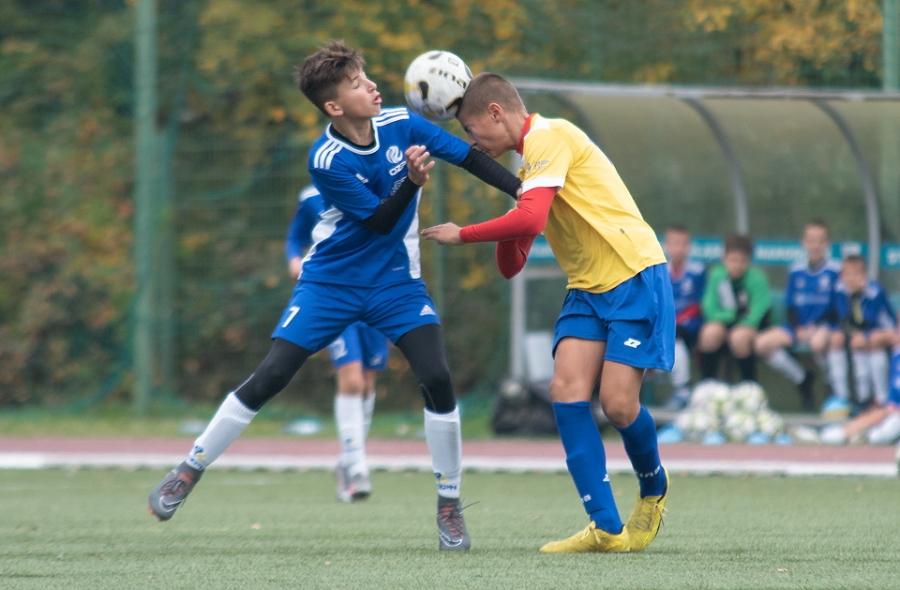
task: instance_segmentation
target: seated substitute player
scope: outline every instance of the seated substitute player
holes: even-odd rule
[[[812,220],[805,225],[801,242],[807,254],[807,260],[796,263],[790,268],[785,295],[785,307],[788,321],[785,325],[770,327],[758,335],[755,342],[756,354],[798,386],[802,408],[808,411],[815,410],[813,391],[814,372],[804,369],[786,350],[798,344],[808,344],[818,364],[825,370],[825,357],[829,346],[830,326],[834,312],[834,291],[841,265],[829,259],[830,245],[827,225],[821,220]]]
[[[377,86],[365,76],[363,54],[333,40],[305,60],[295,73],[299,89],[331,120],[321,137],[314,143],[309,160],[310,176],[329,207],[314,234],[314,240],[293,295],[274,331],[271,351],[252,375],[228,395],[186,458],[149,494],[150,511],[161,520],[168,520],[194,487],[206,467],[219,457],[247,426],[260,408],[285,387],[309,356],[335,340],[349,326],[359,320],[382,331],[402,351],[418,380],[425,400],[424,430],[437,482],[439,546],[440,550],[466,550],[471,546],[460,507],[461,453],[460,421],[447,366],[439,321],[420,274],[417,209],[420,191],[434,163],[427,160],[431,154],[459,166],[510,195],[516,195],[521,182],[505,168],[443,129],[401,108],[382,110]]]
[[[690,399],[691,353],[695,346],[703,319],[700,304],[706,281],[706,268],[699,262],[689,260],[691,244],[691,234],[686,226],[679,224],[671,224],[664,233],[663,249],[667,256],[669,273],[672,285],[676,317],[676,336],[674,352],[674,366],[669,376],[674,390],[672,396],[664,406],[666,410],[682,410]]]
[[[389,347],[388,340],[381,332],[357,321],[327,347],[336,373],[337,389],[334,401],[334,415],[341,451],[335,471],[337,483],[337,497],[344,502],[364,500],[371,494],[371,482],[365,454],[365,444],[372,419],[376,397],[375,386],[376,372],[386,369]],[[286,255],[291,276],[298,280],[302,269],[303,255],[312,244],[314,231],[327,209],[320,192],[312,185],[300,191],[297,210],[289,229],[286,245]]]
[[[822,411],[825,416],[835,418],[846,417],[850,412],[847,356],[845,347],[849,346],[853,364],[857,401],[862,409],[871,402],[873,386],[875,390],[875,402],[879,405],[884,405],[888,391],[888,349],[892,347],[897,336],[897,317],[881,285],[868,277],[866,259],[859,255],[849,255],[843,259],[835,297],[837,320],[831,333],[828,361],[830,381],[833,394],[823,405]]]
[[[543,231],[568,279],[568,293],[554,331],[554,373],[551,384],[554,413],[572,478],[591,522],[583,531],[567,539],[543,545],[541,552],[615,552],[642,551],[657,536],[668,491],[668,477],[660,462],[654,420],[638,399],[644,369],[671,370],[674,355],[675,313],[664,253],[652,229],[645,221],[613,165],[585,133],[567,121],[528,114],[513,84],[499,75],[484,72],[472,79],[457,115],[473,146],[496,158],[513,149],[525,158],[519,173],[524,191],[518,207],[501,217],[461,229],[452,222],[423,230],[424,237],[449,245],[495,241],[498,268],[509,279],[522,269],[535,237]],[[635,509],[623,527],[606,470],[605,450],[588,401],[599,378],[601,404],[606,415],[619,432],[641,485]]]
[[[832,424],[823,428],[819,436],[820,442],[827,444],[843,444],[847,442],[857,442],[864,435],[868,443],[875,445],[884,445],[896,442],[900,436],[900,332],[895,339],[897,343],[893,349],[889,372],[889,388],[887,400],[884,404],[876,404],[845,423]]]
[[[718,372],[719,358],[722,350],[727,347],[737,362],[741,380],[756,380],[754,344],[758,331],[768,326],[771,304],[771,293],[767,278],[763,272],[751,265],[753,246],[752,240],[748,236],[734,235],[726,238],[722,263],[711,271],[705,289],[701,306],[705,322],[700,331],[698,347],[700,351],[702,379],[716,379]]]

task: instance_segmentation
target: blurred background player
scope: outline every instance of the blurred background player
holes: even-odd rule
[[[673,389],[672,397],[665,404],[664,409],[673,411],[682,409],[687,405],[690,395],[689,385],[691,374],[691,352],[696,344],[702,322],[701,300],[706,282],[706,268],[699,262],[689,260],[691,245],[691,234],[685,225],[671,224],[664,233],[663,249],[667,257],[669,273],[672,285],[676,316],[676,329],[675,352],[673,369],[669,375]]]
[[[750,237],[742,235],[731,235],[725,241],[722,264],[713,268],[709,275],[701,304],[704,322],[700,332],[698,348],[700,352],[701,374],[703,379],[717,379],[721,352],[726,346],[737,363],[741,380],[756,380],[754,344],[758,331],[768,326],[771,306],[771,292],[767,278],[761,270],[751,266],[753,243]]]
[[[435,162],[428,160],[432,154],[464,169],[514,198],[522,184],[507,169],[454,135],[403,108],[383,109],[377,85],[367,78],[362,53],[334,39],[307,58],[296,71],[297,88],[331,121],[312,147],[308,163],[311,179],[329,207],[313,233],[314,243],[303,263],[300,279],[272,334],[272,349],[249,378],[229,393],[183,463],[172,470],[148,496],[150,512],[162,521],[169,520],[198,483],[204,471],[239,437],[264,404],[280,392],[311,355],[328,345],[357,320],[381,330],[402,351],[417,379],[425,402],[424,427],[437,487],[437,519],[439,550],[462,551],[471,547],[460,504],[462,461],[460,417],[450,377],[439,319],[421,276],[418,231],[418,202]]]
[[[888,351],[895,343],[897,336],[897,318],[883,289],[878,282],[868,277],[867,263],[864,257],[859,255],[850,255],[843,259],[835,296],[837,317],[831,333],[828,361],[830,381],[833,394],[824,402],[822,410],[824,416],[830,418],[842,418],[851,413],[848,378],[847,347],[852,360],[857,406],[852,413],[865,409],[873,402],[872,393],[874,388],[874,403],[881,406],[886,402],[888,393]]]
[[[341,447],[341,452],[335,471],[337,482],[337,497],[345,502],[367,499],[371,492],[371,482],[365,454],[365,445],[372,419],[376,396],[375,386],[376,372],[386,369],[389,349],[388,339],[379,331],[357,321],[327,348],[336,373],[337,389],[334,401],[334,412],[336,428]],[[303,255],[313,243],[313,232],[327,208],[319,191],[312,185],[300,192],[297,210],[289,229],[286,245],[286,255],[291,276],[296,280],[301,275]]]
[[[495,241],[498,268],[507,279],[517,274],[524,266],[535,237],[543,231],[568,281],[568,292],[553,333],[554,372],[550,386],[555,418],[571,476],[591,522],[584,530],[564,540],[544,544],[540,552],[557,553],[642,551],[653,541],[659,529],[668,492],[669,478],[660,461],[654,419],[640,401],[641,382],[645,369],[671,370],[674,359],[675,315],[665,256],[655,234],[641,215],[629,191],[604,153],[579,129],[566,120],[529,115],[515,87],[502,76],[482,72],[468,86],[458,116],[473,146],[496,158],[514,150],[525,160],[519,171],[523,193],[517,207],[501,217],[463,228],[449,222],[423,231],[424,237],[449,245]],[[589,401],[599,379],[599,397],[604,413],[621,436],[639,483],[639,494],[632,514],[623,527],[608,477],[604,447]]]
[[[755,342],[756,354],[798,386],[802,408],[807,411],[815,410],[813,390],[814,373],[802,367],[798,361],[788,353],[788,349],[799,344],[808,344],[817,363],[825,372],[830,333],[830,325],[834,311],[834,292],[841,266],[829,258],[831,244],[826,224],[820,220],[813,220],[806,224],[801,242],[807,254],[807,260],[796,263],[790,268],[785,295],[786,324],[769,328],[758,335]]]

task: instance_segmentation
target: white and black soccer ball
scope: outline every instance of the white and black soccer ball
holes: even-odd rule
[[[757,424],[756,415],[753,413],[738,411],[725,417],[724,428],[726,434],[731,442],[745,442],[748,436],[754,433],[757,429]]]
[[[424,53],[412,61],[405,74],[405,95],[407,103],[413,112],[435,121],[445,121],[455,117],[465,91],[472,77],[470,69],[461,58],[448,51],[435,50]]]
[[[678,414],[674,422],[675,426],[681,430],[687,439],[700,439],[709,432],[718,430],[719,426],[719,421],[717,415],[704,409],[688,409]]]

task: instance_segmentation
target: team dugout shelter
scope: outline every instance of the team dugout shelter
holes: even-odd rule
[[[724,238],[731,233],[749,234],[755,241],[754,262],[766,271],[773,289],[776,321],[783,312],[783,294],[789,265],[805,256],[799,240],[806,221],[822,218],[830,228],[835,260],[853,252],[867,257],[870,275],[885,285],[896,307],[900,307],[900,93],[862,90],[762,89],[575,83],[527,79],[513,79],[528,109],[547,117],[564,117],[582,128],[613,162],[646,219],[661,237],[668,224],[677,223],[687,226],[693,234],[692,257],[707,264],[720,260]],[[545,241],[538,237],[524,271],[512,280],[510,376],[521,381],[541,381],[553,374],[548,352],[554,322],[564,298],[566,281]]]

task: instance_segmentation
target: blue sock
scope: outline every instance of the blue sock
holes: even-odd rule
[[[635,421],[625,428],[616,428],[622,437],[627,455],[639,480],[641,497],[662,495],[665,491],[667,484],[659,457],[655,422],[645,407],[641,405],[640,411]]]
[[[585,509],[597,528],[617,535],[622,531],[623,525],[617,509],[606,469],[606,457],[601,437],[588,402],[560,403],[554,402],[553,407],[560,438],[566,453],[566,460],[568,468]]]

